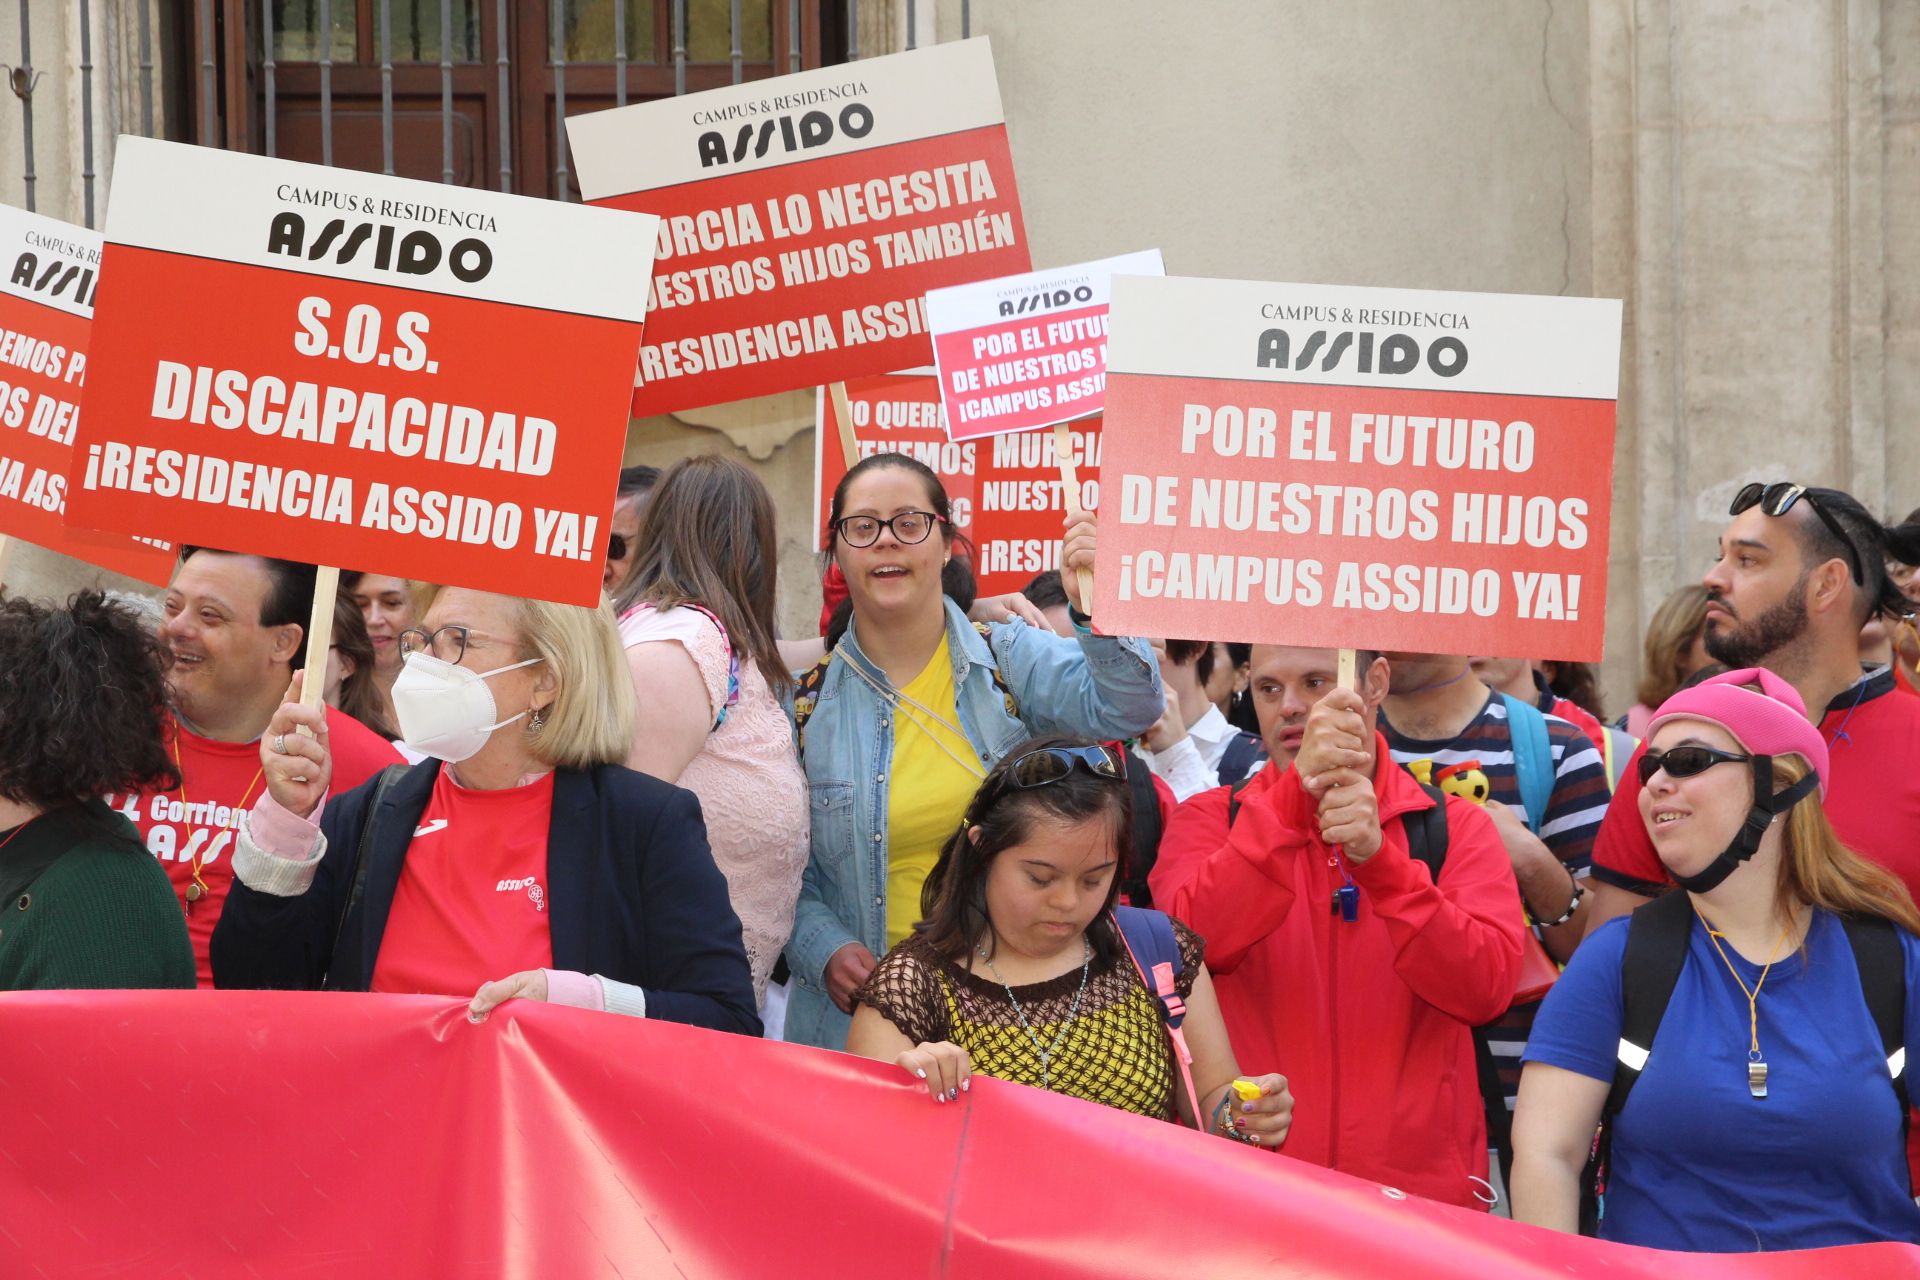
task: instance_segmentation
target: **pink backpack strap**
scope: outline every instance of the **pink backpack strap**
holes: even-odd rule
[[[1150,972],[1142,962],[1126,930],[1119,931],[1146,990],[1155,995],[1166,1015],[1165,1021],[1174,1057],[1196,1129],[1205,1132],[1208,1122],[1203,1114],[1191,1070],[1192,1056],[1185,1039],[1182,1025],[1186,1012],[1185,1004],[1177,989],[1174,966],[1166,961],[1153,964]]]

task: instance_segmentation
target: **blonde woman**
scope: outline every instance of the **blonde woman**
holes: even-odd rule
[[[546,997],[757,1036],[760,1030],[739,927],[710,854],[696,801],[689,793],[624,768],[634,732],[632,690],[611,612],[448,588],[426,606],[422,627],[403,634],[404,667],[393,689],[403,739],[432,759],[409,770],[391,770],[320,809],[331,771],[325,721],[298,703],[298,676],[261,743],[268,791],[244,820],[235,860],[237,882],[212,944],[215,981],[229,987],[318,988],[466,995],[507,973],[504,994]]]

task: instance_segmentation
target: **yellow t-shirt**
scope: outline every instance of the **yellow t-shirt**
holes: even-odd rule
[[[894,742],[888,796],[887,944],[889,950],[907,936],[921,916],[920,897],[923,884],[947,841],[956,832],[985,770],[969,771],[959,761],[978,762],[978,751],[955,728],[959,725],[954,678],[948,642],[944,634],[937,650],[921,673],[906,686],[893,714]],[[949,723],[944,725],[909,704],[910,698]]]

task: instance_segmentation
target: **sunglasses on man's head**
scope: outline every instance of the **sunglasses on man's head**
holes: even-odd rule
[[[1698,745],[1681,745],[1662,752],[1648,751],[1640,757],[1638,768],[1642,785],[1649,783],[1655,774],[1664,769],[1670,779],[1678,779],[1695,776],[1720,763],[1747,762],[1752,760],[1753,756],[1736,754]]]
[[[1730,505],[1729,515],[1738,515],[1757,505],[1770,517],[1782,517],[1803,497],[1816,515],[1843,544],[1854,580],[1860,585],[1865,586],[1863,563],[1853,539],[1817,498],[1803,486],[1787,482],[1779,482],[1769,485],[1753,482],[1740,489]]]

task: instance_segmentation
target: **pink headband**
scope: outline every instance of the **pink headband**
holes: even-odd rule
[[[1649,723],[1647,738],[1665,722],[1683,718],[1711,722],[1725,729],[1751,754],[1772,756],[1801,755],[1817,775],[1823,798],[1827,790],[1829,758],[1827,743],[1806,715],[1804,703],[1793,687],[1769,670],[1750,668],[1718,674],[1665,700]],[[1758,684],[1759,691],[1740,686]]]

